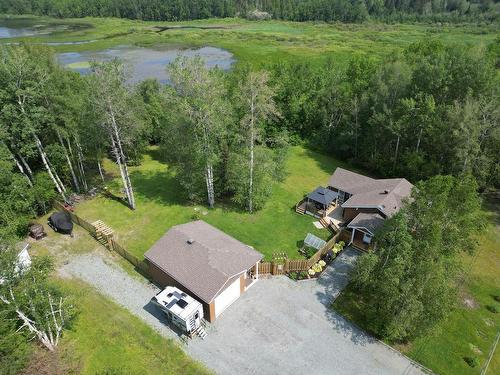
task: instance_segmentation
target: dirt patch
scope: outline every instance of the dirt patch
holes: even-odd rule
[[[478,302],[474,299],[474,297],[464,290],[461,290],[459,294],[460,298],[461,301],[464,307],[468,309],[478,309],[480,306]]]
[[[34,374],[41,375],[56,375],[79,374],[81,371],[81,364],[76,361],[69,361],[65,360],[59,351],[51,352],[38,346],[33,352],[29,362],[25,369],[18,374],[21,375],[30,375]]]

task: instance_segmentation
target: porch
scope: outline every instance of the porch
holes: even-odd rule
[[[318,187],[312,192],[303,198],[296,206],[296,212],[303,214],[307,214],[317,218],[324,218],[330,214],[337,206],[337,193],[330,190],[322,187]]]
[[[373,234],[363,229],[357,228],[349,228],[345,229],[346,237],[350,236],[348,240],[348,245],[363,251],[369,251],[374,249],[373,238]]]

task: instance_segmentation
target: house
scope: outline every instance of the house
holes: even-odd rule
[[[205,317],[208,321],[212,322],[244,292],[258,280],[258,269],[257,265],[264,256],[247,245],[237,240],[205,222],[199,220],[190,223],[174,226],[148,250],[145,254],[151,276],[161,287],[174,286],[196,298],[202,303]]]
[[[351,235],[349,243],[364,250],[369,248],[375,231],[382,225],[385,219],[395,214],[402,206],[405,200],[410,197],[413,185],[404,178],[382,179],[375,179],[341,168],[337,168],[329,180],[327,188],[337,194],[335,203],[336,207],[327,218],[339,221],[338,225],[345,225]]]

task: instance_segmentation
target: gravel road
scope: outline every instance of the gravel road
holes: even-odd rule
[[[187,353],[219,374],[256,374],[263,375],[281,373],[309,373],[317,375],[350,374],[371,374],[375,375],[398,374],[422,374],[421,370],[407,358],[391,348],[384,345],[356,327],[330,308],[332,299],[345,287],[354,260],[359,254],[351,249],[346,249],[342,254],[322,275],[318,281],[295,282],[286,277],[276,277],[259,281],[230,306],[217,320],[207,328],[208,336],[205,340],[194,338],[184,348]],[[147,323],[166,338],[179,338],[165,323],[163,316],[149,301],[159,289],[145,281],[128,274],[111,260],[94,253],[73,257],[60,270],[62,275],[79,278],[92,285],[100,292],[124,307]]]

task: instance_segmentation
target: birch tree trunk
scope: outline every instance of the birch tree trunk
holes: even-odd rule
[[[399,150],[400,136],[398,133],[397,139],[395,151],[394,161],[393,168],[393,172],[396,169],[398,153]]]
[[[24,167],[28,176],[29,176],[30,180],[33,180],[33,173],[29,165],[24,158],[18,151],[16,154],[16,155],[19,159]]]
[[[122,147],[118,129],[112,108],[109,108],[112,122],[112,128],[114,133],[116,144],[114,147],[116,148],[119,154],[119,158],[121,161],[121,166],[123,173],[122,177],[128,200],[129,205],[131,209],[135,210],[136,206],[135,207],[135,202],[133,190],[129,174],[125,156]]]
[[[15,156],[10,149],[6,148],[10,151],[11,157],[14,161],[16,165],[19,170],[26,178],[30,187],[33,187],[33,184],[30,178],[19,161]]]
[[[74,170],[71,160],[60,133],[56,128],[56,134],[62,147],[64,151],[65,158],[70,170],[72,178],[75,188],[78,193],[80,192],[80,188],[77,177]]]
[[[57,310],[54,309],[54,302],[49,292],[47,295],[47,301],[51,311],[43,318],[47,321],[38,322],[34,321],[27,316],[16,303],[11,289],[10,294],[11,295],[10,300],[3,296],[0,296],[0,300],[7,305],[13,304],[15,308],[15,312],[18,318],[22,323],[18,330],[19,331],[25,328],[32,334],[50,351],[55,351],[62,333],[64,324],[63,309],[63,299],[60,298]]]
[[[255,104],[253,95],[252,94],[251,105],[250,131],[250,149],[249,172],[249,187],[248,208],[250,213],[254,212],[253,211],[253,185],[254,163],[254,154],[255,132],[254,126],[255,124]]]
[[[86,178],[84,166],[83,161],[83,154],[81,146],[75,136],[75,144],[76,142],[78,160],[77,163],[79,171],[81,176],[81,180],[83,187],[85,191],[88,191],[88,186]],[[67,141],[69,145],[70,145],[69,138]],[[71,147],[69,146],[70,150],[71,150]]]
[[[41,143],[37,135],[35,134],[34,133],[34,137],[37,148],[41,156],[44,166],[53,182],[56,187],[57,190],[64,200],[66,200],[65,191],[64,186],[61,186],[58,178],[56,178],[56,173],[55,171],[53,172],[48,161],[48,159],[44,151]]]
[[[423,129],[421,126],[417,140],[416,151],[417,155],[418,154],[421,141],[421,138],[423,133]]]
[[[105,182],[105,181],[102,168],[99,158],[98,157],[97,162],[98,168],[100,176],[103,182]]]
[[[207,189],[208,203],[210,208],[213,208],[215,203],[215,195],[213,181],[213,168],[211,164],[207,162],[206,169],[206,181]]]

